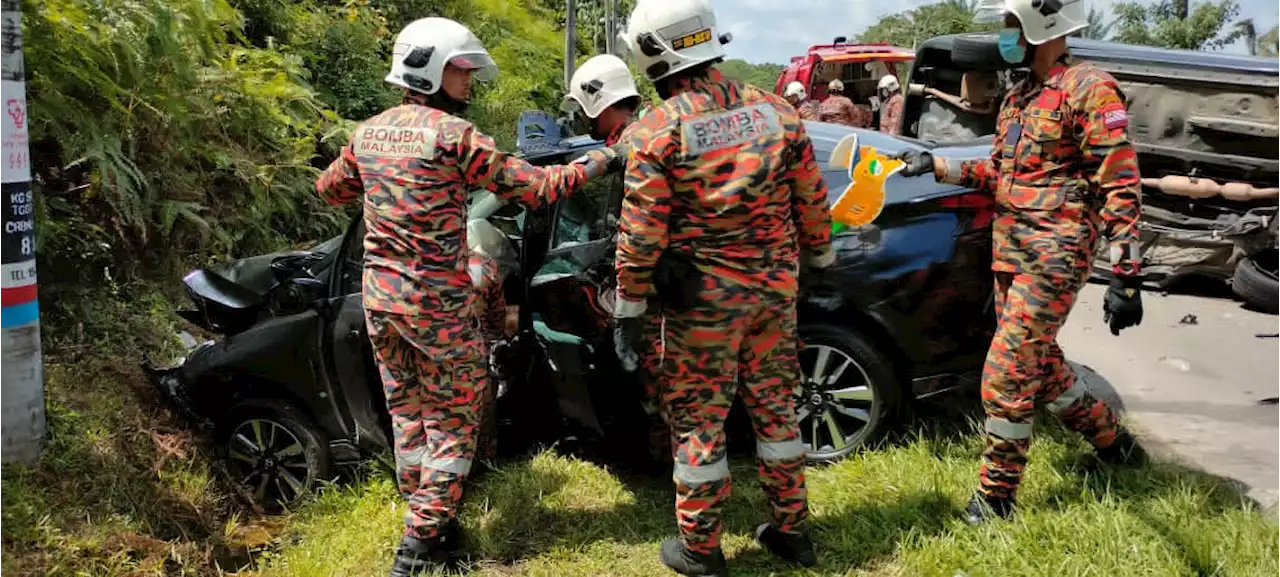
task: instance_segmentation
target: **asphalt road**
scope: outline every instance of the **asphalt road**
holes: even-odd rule
[[[1156,454],[1244,484],[1252,498],[1275,511],[1280,483],[1280,416],[1275,400],[1280,389],[1280,340],[1256,335],[1277,333],[1280,322],[1276,316],[1251,311],[1227,297],[1145,292],[1143,324],[1113,336],[1102,321],[1103,285],[1087,285],[1058,339],[1068,359],[1085,366],[1085,382],[1105,398],[1116,397],[1145,445]]]

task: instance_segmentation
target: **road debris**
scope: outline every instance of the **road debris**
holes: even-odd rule
[[[1179,323],[1187,325],[1198,325],[1198,317],[1194,314],[1188,314],[1180,319]]]
[[[1280,338],[1280,333],[1259,333],[1254,336],[1257,338],[1263,339],[1270,338]]]
[[[1263,405],[1273,405],[1280,404],[1280,397],[1270,397],[1259,400],[1257,403]]]

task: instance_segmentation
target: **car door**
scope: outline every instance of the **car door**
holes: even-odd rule
[[[345,400],[341,405],[348,418],[349,428],[357,446],[366,452],[390,448],[391,423],[366,326],[362,302],[363,240],[365,229],[362,216],[356,215],[345,235],[338,259],[333,266],[330,282],[330,309],[328,333],[330,345],[329,363],[333,394]]]
[[[595,393],[592,383],[609,379],[605,376],[616,371],[616,360],[612,351],[611,317],[614,273],[613,265],[617,210],[622,186],[620,175],[612,175],[592,181],[580,192],[556,204],[551,211],[547,249],[528,279],[528,309],[533,331],[547,361],[557,405],[561,414],[603,434],[600,395]]]

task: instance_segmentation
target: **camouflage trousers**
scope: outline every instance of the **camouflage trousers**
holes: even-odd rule
[[[483,343],[472,319],[464,318],[460,327],[441,327],[441,320],[415,318],[377,311],[366,311],[367,325],[393,426],[398,488],[410,507],[405,517],[405,533],[423,539],[432,538],[444,523],[454,517],[463,492],[463,482],[470,473],[475,451],[477,431],[488,396],[487,360]],[[437,341],[440,334],[455,335],[457,342],[446,348]],[[441,354],[441,350],[453,350],[452,354]]]
[[[670,453],[671,432],[669,427],[661,416],[660,409],[660,394],[663,375],[663,362],[665,349],[663,336],[664,320],[660,310],[652,310],[645,315],[642,340],[647,346],[641,353],[641,375],[643,390],[643,409],[649,420],[648,439],[648,446],[651,458],[658,460],[666,458]]]
[[[687,310],[665,312],[663,379],[661,383],[661,407],[671,431],[677,521],[684,544],[692,551],[707,552],[719,546],[722,504],[731,493],[731,479],[727,461],[724,426],[736,393],[741,395],[755,431],[757,473],[771,506],[773,525],[784,532],[798,532],[809,516],[804,475],[805,452],[796,423],[794,391],[801,381],[796,346],[796,307],[793,299],[766,300],[735,295],[704,295],[699,304]],[[733,302],[733,308],[725,308],[725,302]]]
[[[1080,433],[1097,448],[1105,448],[1113,442],[1118,432],[1117,415],[1104,403],[1080,386],[1055,339],[1088,276],[1087,269],[1080,278],[1045,277],[997,271],[995,279],[997,328],[985,361],[981,389],[983,405],[986,415],[986,443],[980,475],[980,492],[989,497],[1014,498],[1026,464],[1036,408],[1040,406],[1059,416],[1067,427]]]

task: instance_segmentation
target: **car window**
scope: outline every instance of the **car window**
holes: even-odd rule
[[[555,249],[610,238],[615,230],[616,214],[620,209],[622,181],[620,174],[615,173],[594,179],[586,184],[583,189],[561,201],[550,249]]]

